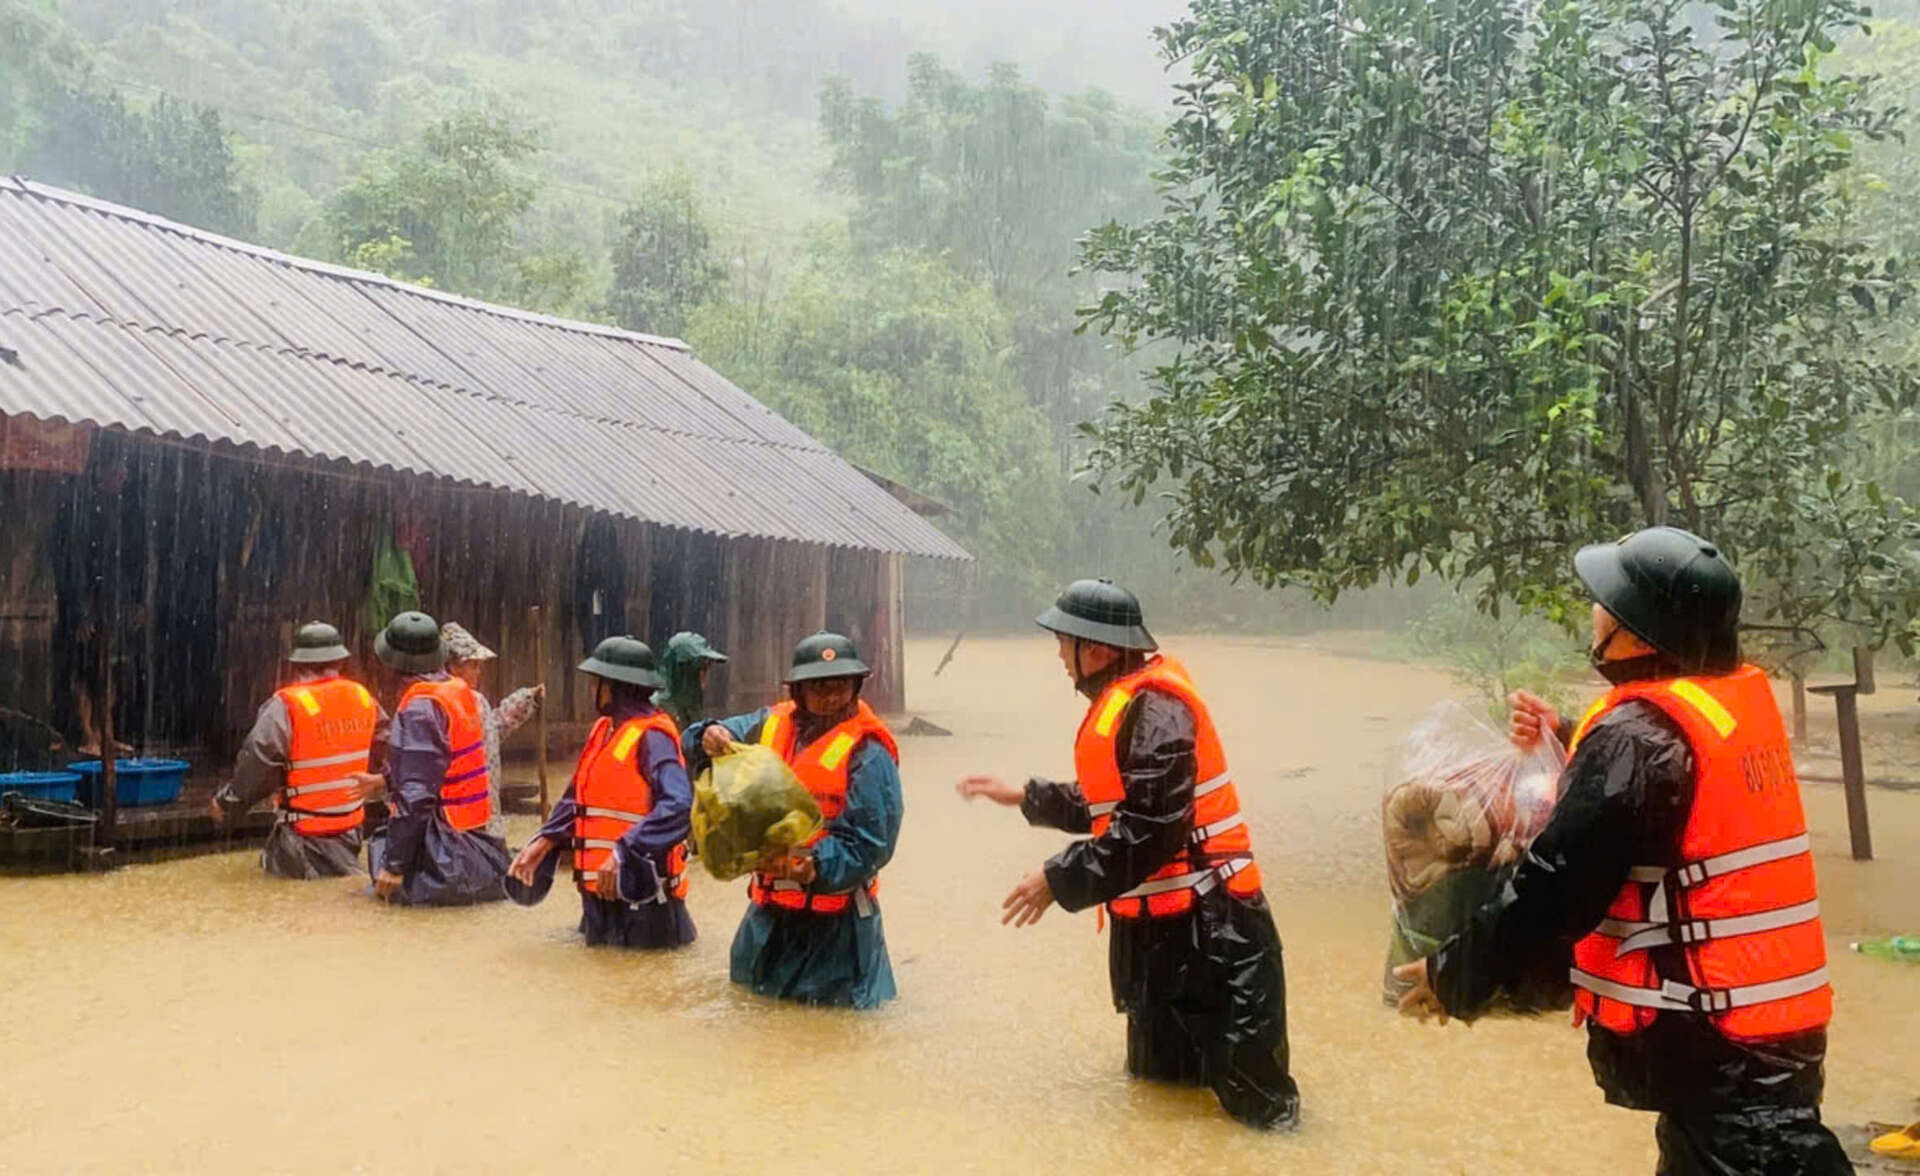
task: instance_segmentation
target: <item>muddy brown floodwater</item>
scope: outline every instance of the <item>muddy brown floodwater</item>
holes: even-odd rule
[[[1605,1107],[1589,1079],[1580,1036],[1560,1017],[1435,1028],[1398,1020],[1379,1004],[1386,912],[1377,816],[1386,749],[1421,710],[1459,689],[1438,670],[1338,656],[1295,645],[1211,638],[1172,640],[1216,709],[1287,950],[1294,1053],[1306,1114],[1297,1134],[1263,1136],[1224,1119],[1206,1093],[1133,1083],[1122,1075],[1122,1024],[1107,1000],[1103,941],[1090,917],[1050,912],[1036,928],[1011,932],[995,918],[1004,891],[1060,842],[1003,810],[960,802],[951,785],[964,770],[1066,774],[1079,707],[1045,638],[968,641],[942,677],[930,676],[944,643],[915,643],[909,665],[912,706],[953,736],[903,739],[907,827],[882,899],[902,999],[875,1015],[801,1009],[755,1000],[727,984],[725,955],[744,889],[696,874],[691,898],[701,941],[666,957],[587,950],[573,939],[574,904],[559,892],[542,907],[413,912],[377,908],[353,882],[290,884],[261,877],[252,851],[132,868],[109,876],[0,880],[1,1059],[0,1172],[602,1171],[717,1172],[1130,1171],[1605,1174],[1652,1171],[1651,1118]],[[1828,1120],[1842,1124],[1905,1115],[1920,1087],[1920,970],[1848,953],[1850,938],[1920,929],[1920,795],[1873,795],[1878,863],[1849,862],[1839,790],[1808,788],[1839,1001],[1829,1062]]]

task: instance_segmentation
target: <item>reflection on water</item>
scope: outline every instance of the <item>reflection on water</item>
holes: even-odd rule
[[[955,736],[903,740],[908,826],[882,897],[903,999],[876,1014],[794,1008],[750,998],[726,983],[726,952],[744,889],[696,874],[691,905],[703,938],[683,953],[643,956],[580,947],[566,893],[533,910],[404,911],[376,908],[353,882],[281,883],[259,875],[252,851],[129,869],[103,878],[1,879],[0,982],[9,999],[0,1041],[6,1076],[0,1171],[550,1171],[565,1163],[649,1163],[664,1171],[1082,1171],[1165,1163],[1221,1171],[1534,1173],[1552,1170],[1610,1176],[1652,1170],[1651,1119],[1603,1106],[1585,1068],[1581,1038],[1558,1017],[1426,1030],[1391,1016],[1377,1002],[1387,912],[1376,819],[1386,747],[1414,715],[1453,687],[1434,671],[1218,639],[1174,641],[1217,711],[1287,947],[1295,1066],[1305,1097],[1305,1125],[1293,1136],[1260,1136],[1223,1118],[1208,1093],[1140,1085],[1122,1076],[1122,1026],[1107,1000],[1103,941],[1090,918],[1052,914],[1024,933],[997,925],[1000,896],[1059,841],[1005,811],[957,801],[950,782],[965,769],[1065,774],[1078,707],[1045,640],[969,641],[939,679],[929,676],[945,642],[912,648],[913,704]],[[1904,1115],[1920,1087],[1920,1069],[1899,1044],[1917,1039],[1920,971],[1847,953],[1847,939],[1920,928],[1920,796],[1875,793],[1876,864],[1845,861],[1845,818],[1837,789],[1809,790],[1840,1003],[1829,1067],[1828,1118],[1837,1124]]]

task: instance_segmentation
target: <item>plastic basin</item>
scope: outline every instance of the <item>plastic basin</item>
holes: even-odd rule
[[[76,772],[68,771],[48,772],[19,772],[0,774],[0,795],[19,793],[29,798],[60,802],[72,802],[76,800],[77,789],[83,778]]]
[[[117,804],[124,807],[164,805],[178,800],[189,765],[186,761],[167,759],[131,758],[116,760]],[[69,764],[69,770],[80,775],[79,799],[91,807],[100,808],[103,796],[102,779],[105,767],[98,759]]]

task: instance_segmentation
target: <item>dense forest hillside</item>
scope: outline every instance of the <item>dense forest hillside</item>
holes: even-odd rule
[[[1087,454],[1079,427],[1116,402],[1140,402],[1172,343],[1130,354],[1117,339],[1077,328],[1114,276],[1082,271],[1082,239],[1103,224],[1144,224],[1181,197],[1163,182],[1175,101],[1194,61],[1164,59],[1157,27],[1189,15],[1181,0],[1081,0],[1044,6],[1005,0],[549,0],[0,0],[0,168],[119,200],[225,233],[471,295],[688,339],[707,360],[853,459],[953,504],[952,530],[982,557],[977,569],[922,580],[916,601],[959,625],[1015,621],[1071,574],[1113,573],[1204,623],[1269,623],[1299,598],[1234,586],[1205,569],[1206,545],[1175,557],[1154,530],[1163,483],[1097,498],[1077,474]],[[1845,187],[1847,216],[1880,248],[1909,255],[1920,237],[1910,198],[1914,157],[1896,122],[1859,142]],[[1885,102],[1914,106],[1920,4],[1902,0],[1808,68],[1875,71]],[[1905,434],[1891,426],[1851,462],[1910,497],[1920,490]],[[1911,347],[1891,332],[1876,346]]]
[[[1137,388],[1139,361],[1073,329],[1093,287],[1071,272],[1080,235],[1108,218],[1144,215],[1156,205],[1151,176],[1171,81],[1156,53],[1152,25],[1181,10],[1170,0],[1058,6],[1037,12],[1010,3],[895,5],[824,0],[573,0],[530,6],[498,0],[336,0],[0,0],[0,167],[138,205],[217,231],[482,297],[689,338],[708,360],[851,456],[955,505],[954,529],[982,555],[982,565],[934,592],[968,615],[1018,617],[1058,578],[1080,568],[1150,579],[1167,591],[1178,574],[1143,514],[1105,503],[1067,480],[1078,465],[1074,425]]]

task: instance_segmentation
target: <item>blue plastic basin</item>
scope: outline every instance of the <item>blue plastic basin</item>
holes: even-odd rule
[[[186,761],[167,759],[131,758],[116,760],[116,796],[118,806],[135,807],[169,804],[179,798],[189,765]],[[105,766],[98,759],[69,764],[69,771],[80,774],[80,799],[90,807],[99,808],[103,797],[102,779]]]
[[[30,798],[60,802],[73,802],[82,777],[77,772],[67,771],[49,772],[19,772],[0,774],[0,795],[16,792]]]

